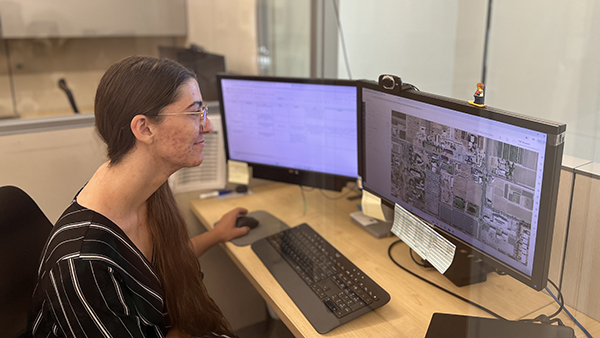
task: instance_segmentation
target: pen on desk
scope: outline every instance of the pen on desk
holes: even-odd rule
[[[232,190],[222,190],[218,191],[214,191],[200,194],[200,199],[202,199],[220,196],[221,195],[227,194],[232,192]]]

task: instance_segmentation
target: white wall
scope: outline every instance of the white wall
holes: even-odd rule
[[[456,38],[459,0],[440,1],[432,0],[417,1],[403,0],[384,0],[374,3],[357,0],[342,0],[340,4],[340,16],[351,73],[353,79],[364,79],[377,80],[380,74],[392,74],[400,76],[404,81],[414,84],[422,90],[443,95],[452,95],[455,68]],[[338,78],[348,78],[341,41],[338,45]]]
[[[86,183],[96,170],[106,160],[106,148],[92,126],[83,128],[67,129],[53,131],[3,136],[0,137],[0,186],[9,185],[18,186],[32,196],[51,222],[55,222],[79,190]]]
[[[530,1],[505,0],[493,2],[489,42],[486,87],[486,103],[491,106],[567,124],[565,154],[576,157],[600,162],[600,54],[600,6],[599,0],[585,0],[570,2],[535,0]],[[465,100],[471,99],[477,82],[481,80],[487,11],[487,1],[476,0],[426,1],[391,0],[379,1],[373,4],[357,0],[341,0],[340,5],[341,19],[353,79],[365,78],[375,80],[381,73],[394,73],[425,91]],[[347,75],[340,42],[338,52],[338,76],[344,79]]]
[[[565,147],[565,154],[600,162],[600,144],[597,139],[600,135],[600,42],[600,2],[596,0],[586,0],[566,2],[560,1],[530,0],[532,1],[504,0],[494,2],[491,26],[486,103],[495,106],[532,116],[543,118],[567,124]]]
[[[310,1],[304,0],[297,0],[293,1],[283,0],[272,0],[270,11],[270,23],[271,27],[269,39],[271,44],[270,49],[273,74],[279,76],[308,77],[310,73]]]

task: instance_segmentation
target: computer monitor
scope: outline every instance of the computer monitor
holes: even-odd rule
[[[357,148],[357,91],[355,82],[346,80],[245,76],[220,74],[217,79],[227,160],[243,161],[252,167],[253,177],[331,190],[340,191],[350,181],[355,181],[358,175]]]
[[[441,234],[472,249],[485,262],[537,290],[546,287],[563,148],[563,141],[566,125],[542,120],[488,107],[480,108],[466,102],[408,89],[392,92],[372,82],[358,81],[359,105],[362,111],[359,120],[359,174],[364,189],[380,197],[383,203],[393,207],[396,203],[428,223]]]

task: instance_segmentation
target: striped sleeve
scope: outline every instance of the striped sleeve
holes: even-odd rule
[[[46,298],[51,307],[59,328],[66,337],[125,337],[140,338],[157,336],[162,337],[162,332],[136,313],[136,305],[131,298],[123,294],[129,291],[112,267],[103,262],[81,259],[77,256],[59,261],[49,273],[51,287],[46,290]]]

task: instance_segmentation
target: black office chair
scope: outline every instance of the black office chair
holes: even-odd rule
[[[40,255],[46,240],[52,228],[52,224],[31,197],[21,189],[13,186],[2,186],[0,190],[0,329],[2,337],[15,337],[25,331],[27,323],[27,315],[31,304],[32,294],[35,286]]]

